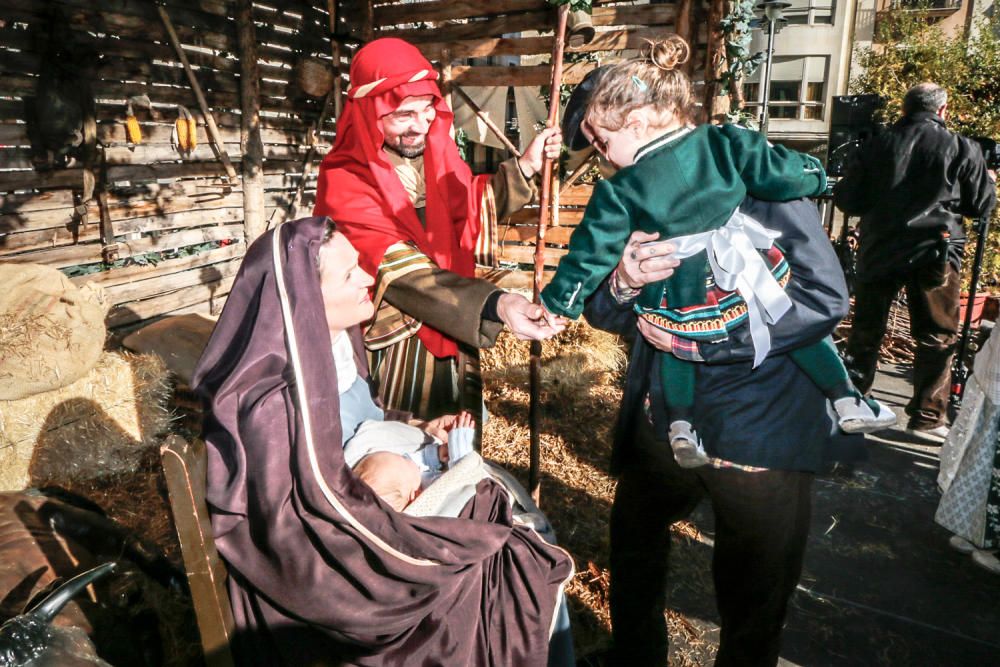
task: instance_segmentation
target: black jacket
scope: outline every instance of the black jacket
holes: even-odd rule
[[[862,439],[857,435],[831,441],[832,423],[826,411],[826,399],[813,382],[794,363],[785,352],[819,341],[830,334],[848,310],[848,297],[841,269],[820,221],[815,203],[806,199],[778,204],[747,199],[740,210],[783,234],[779,241],[787,251],[792,277],[788,290],[794,307],[771,328],[772,350],[762,365],[752,370],[753,349],[746,326],[735,329],[728,342],[698,346],[707,363],[697,363],[694,423],[709,454],[737,463],[791,471],[817,471],[828,460],[856,458]],[[658,431],[665,432],[656,350],[637,332],[635,314],[630,304],[618,305],[604,283],[587,302],[584,314],[590,325],[625,336],[632,345],[612,455],[611,470],[617,473],[633,453],[634,431],[643,414],[645,395],[650,394],[652,415]]]
[[[988,214],[996,200],[995,185],[988,175],[982,150],[974,141],[948,131],[941,117],[929,112],[917,112],[901,119],[888,131],[869,141],[861,150],[858,160],[848,167],[847,175],[834,187],[834,203],[847,215],[861,215],[858,278],[868,281],[944,262],[944,251],[955,268],[959,268],[966,239],[962,224],[962,217],[976,218]],[[950,233],[950,240],[942,243],[942,230]]]

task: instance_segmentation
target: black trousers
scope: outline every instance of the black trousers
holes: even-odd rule
[[[668,442],[656,440],[650,425],[640,426],[635,451],[622,470],[611,514],[610,599],[615,665],[667,666],[668,638],[664,615],[670,544],[669,525],[687,516],[705,495],[711,500],[716,530],[712,568],[721,622],[721,637],[716,666],[773,666],[777,663],[781,632],[788,601],[800,577],[810,518],[812,473],[779,471],[747,472],[735,469],[696,468],[683,470],[675,463]]]
[[[916,352],[913,367],[913,395],[905,409],[910,418],[910,426],[923,429],[932,428],[945,423],[950,390],[951,364],[958,338],[960,275],[949,263],[945,269],[943,285],[940,272],[929,269],[922,269],[872,282],[860,282],[856,285],[854,318],[846,351],[845,365],[858,390],[867,393],[873,384],[882,339],[885,333],[891,305],[901,288],[906,290],[912,335],[916,342]]]

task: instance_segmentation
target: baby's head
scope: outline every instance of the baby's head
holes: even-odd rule
[[[583,122],[583,129],[597,150],[619,168],[632,164],[636,151],[665,130],[687,122],[693,98],[690,79],[679,67],[690,58],[690,49],[687,43],[677,35],[670,35],[661,40],[649,41],[641,56],[610,67],[599,80],[591,94]]]
[[[359,478],[370,486],[372,490],[396,511],[402,511],[420,492],[421,474],[417,465],[408,458],[389,452],[374,452],[363,457],[354,467],[354,472]]]

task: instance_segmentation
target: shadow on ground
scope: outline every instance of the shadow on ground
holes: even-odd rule
[[[782,659],[792,664],[808,666],[928,665],[938,667],[1000,664],[1000,577],[975,567],[969,557],[951,550],[946,543],[949,533],[932,522],[939,496],[936,486],[939,448],[923,443],[899,428],[868,437],[870,459],[848,472],[816,478],[812,524],[802,581],[792,600],[783,640]],[[669,605],[702,630],[706,641],[717,641],[717,616],[711,596],[710,551],[703,543],[680,539],[673,550]],[[899,413],[911,393],[905,368],[890,367],[878,375],[875,394]],[[709,542],[713,533],[710,508],[703,503],[692,517]],[[672,637],[677,652],[683,649],[681,638]]]

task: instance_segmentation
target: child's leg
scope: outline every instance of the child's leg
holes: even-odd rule
[[[657,354],[660,364],[660,376],[667,413],[670,423],[681,420],[690,422],[694,399],[695,371],[693,363],[681,360],[669,353],[661,352]]]
[[[831,400],[848,397],[861,397],[860,393],[850,381],[847,371],[831,338],[828,337],[817,343],[791,351],[789,355],[799,368],[818,386],[825,396]]]
[[[800,369],[809,377],[832,402],[833,406],[839,417],[838,424],[843,431],[850,433],[866,433],[888,428],[897,422],[896,416],[889,407],[871,398],[864,397],[851,382],[844,365],[830,337],[818,343],[792,351],[789,355]]]
[[[660,365],[660,374],[666,410],[669,420],[669,439],[675,460],[682,468],[692,468],[706,464],[708,459],[691,424],[694,399],[695,375],[695,368],[692,362],[684,361],[668,353],[661,353],[657,355]]]

